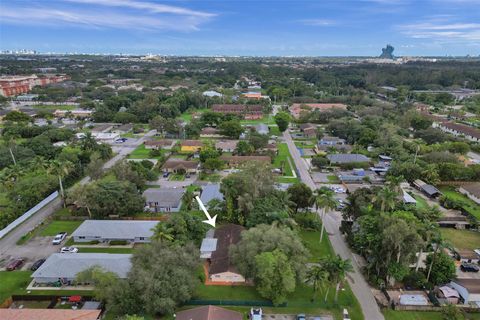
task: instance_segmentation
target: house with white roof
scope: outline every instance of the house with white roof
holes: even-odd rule
[[[131,254],[119,254],[97,253],[55,253],[50,256],[46,260],[31,276],[36,284],[43,285],[53,284],[59,281],[64,285],[71,285],[75,280],[77,274],[94,266],[98,266],[107,271],[115,273],[118,277],[124,279],[127,275],[131,268]]]
[[[126,241],[132,243],[139,243],[150,242],[150,239],[153,234],[153,230],[159,221],[140,221],[118,220],[86,220],[71,234],[75,242],[84,242],[97,241],[101,242],[120,241]]]

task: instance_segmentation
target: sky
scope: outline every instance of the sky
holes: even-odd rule
[[[480,55],[480,0],[299,0],[295,1],[279,0],[214,0],[208,1],[190,0],[0,0],[0,50],[32,49],[44,53],[52,52],[105,53],[183,55],[276,56],[378,56],[387,43],[393,45],[397,56],[447,56]]]

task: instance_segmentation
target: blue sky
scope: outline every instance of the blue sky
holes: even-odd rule
[[[41,52],[65,52],[194,55],[295,55],[318,56],[359,55],[378,55],[388,42],[394,46],[396,55],[480,55],[480,0],[308,0],[304,1],[222,0],[201,1],[197,0],[27,0],[1,0],[0,5],[0,49],[35,49]]]

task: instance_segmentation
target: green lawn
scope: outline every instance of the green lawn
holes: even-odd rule
[[[207,286],[203,284],[200,284],[197,289],[194,295],[194,298],[210,300],[250,300],[259,301],[266,300],[261,297],[253,286]]]
[[[480,221],[480,205],[477,204],[473,201],[464,195],[458,192],[454,189],[450,187],[441,187],[440,189],[443,194],[457,201],[462,202],[463,209],[468,212],[476,218],[476,219]]]
[[[275,158],[273,164],[274,168],[282,168],[283,165],[283,175],[286,176],[292,176],[292,169],[289,162],[286,158],[290,158],[292,164],[293,164],[293,160],[292,160],[286,143],[282,143],[278,145],[278,154]]]
[[[280,183],[291,183],[293,184],[299,182],[299,180],[298,178],[288,177],[283,177],[281,176],[276,178],[276,181]]]
[[[261,119],[253,120],[242,120],[240,121],[242,125],[252,125],[262,123],[264,123],[268,125],[271,124],[275,124],[275,122],[273,116],[269,115],[264,115]]]
[[[128,158],[131,159],[156,159],[160,157],[158,156],[150,156],[150,149],[146,149],[144,144],[140,144],[135,150],[131,152]]]
[[[330,255],[334,255],[333,249],[328,238],[328,235],[325,231],[323,237],[321,244],[320,241],[320,231],[314,231],[300,230],[299,234],[303,242],[306,247],[311,253],[310,262],[318,262],[318,258]]]
[[[329,183],[334,183],[336,184],[341,183],[341,182],[337,175],[327,175],[327,180],[328,178]]]
[[[132,253],[134,249],[132,248],[118,248],[114,247],[102,248],[92,248],[94,247],[82,248],[83,247],[79,248],[79,253],[104,253],[123,254],[130,254]]]
[[[480,248],[480,232],[473,231],[467,230],[460,230],[448,228],[441,228],[440,230],[444,238],[448,240],[455,248],[462,249],[467,249],[472,250]]]
[[[429,207],[429,206],[426,200],[422,197],[417,195],[413,195],[411,194],[415,199],[417,201],[416,206],[419,209],[425,209]]]
[[[66,232],[70,234],[78,228],[78,226],[84,221],[78,220],[80,221],[67,221],[53,220],[40,232],[40,236],[54,236],[60,232]]]
[[[281,136],[282,134],[279,129],[277,125],[269,125],[270,133],[270,135]]]
[[[443,320],[445,319],[440,312],[431,312],[409,311],[396,311],[389,309],[385,309],[383,313],[385,317],[385,320]],[[466,314],[465,319],[472,320],[476,320],[480,319],[480,313],[474,314]]]
[[[53,110],[53,111],[58,109],[59,110],[72,110],[78,107],[70,105],[43,105],[39,104],[41,105],[33,105],[32,107],[36,109]]]
[[[30,275],[33,273],[30,271],[0,271],[0,304],[8,298],[14,293],[20,289],[26,288],[31,281]]]
[[[169,176],[169,180],[172,181],[184,181],[185,179],[185,175],[183,174],[172,174]]]
[[[202,171],[199,175],[199,180],[204,181],[214,182],[218,182],[221,180],[221,176],[219,174],[215,174],[215,173],[210,174],[203,172]]]

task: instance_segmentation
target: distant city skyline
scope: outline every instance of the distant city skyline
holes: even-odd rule
[[[141,54],[222,56],[378,56],[385,45],[390,44],[395,47],[394,56],[480,56],[480,0],[367,0],[315,1],[311,0],[289,1],[206,1],[172,0],[168,1],[140,0],[12,0],[0,2],[0,50],[36,50],[42,53],[54,52],[58,53]]]

